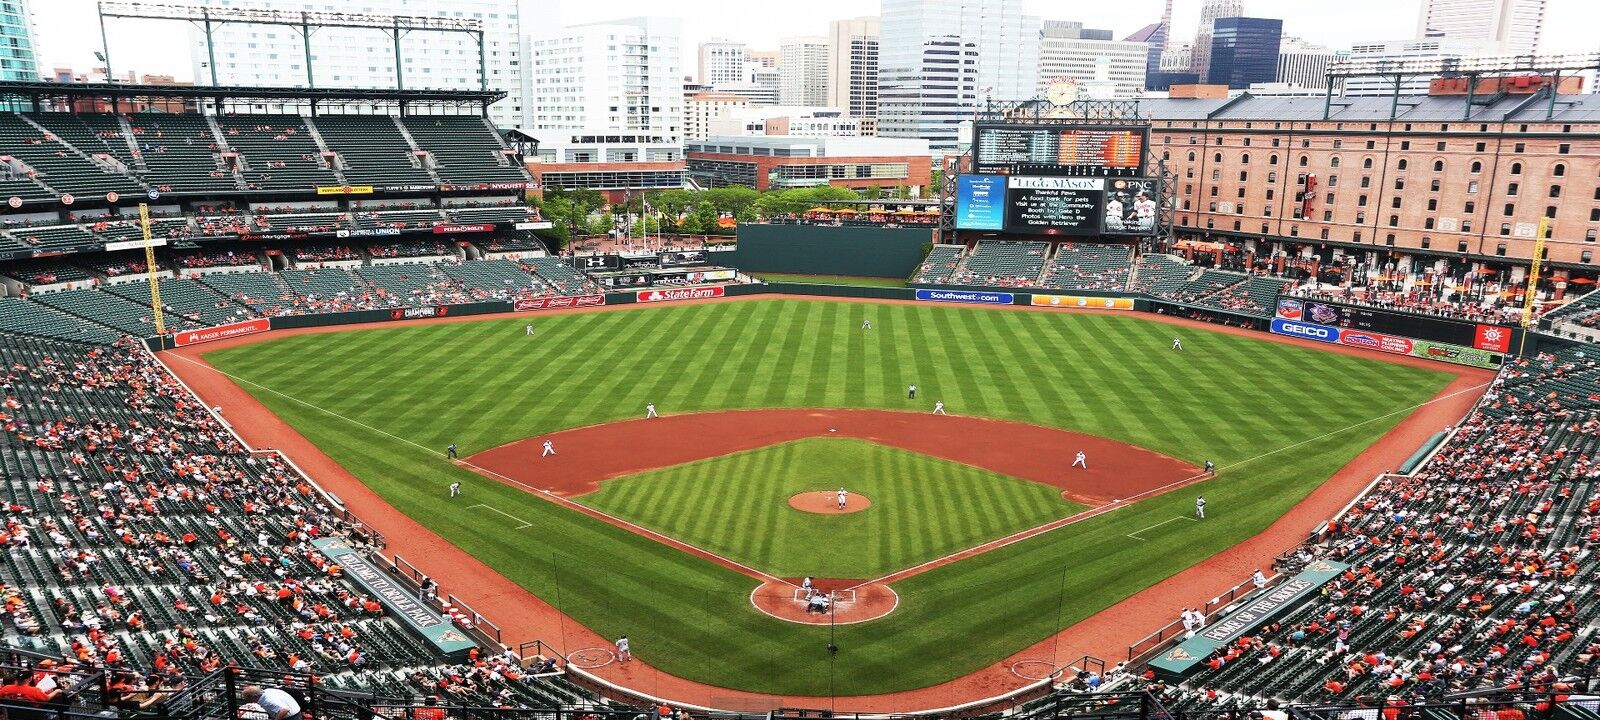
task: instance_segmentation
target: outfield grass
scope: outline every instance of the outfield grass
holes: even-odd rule
[[[1260,531],[1449,381],[1448,374],[1242,337],[1172,327],[1134,315],[1016,312],[957,307],[798,300],[762,300],[544,317],[536,339],[522,337],[522,317],[297,336],[208,354],[217,367],[295,399],[244,383],[260,400],[398,508],[604,636],[629,634],[637,655],[667,672],[708,683],[756,691],[819,695],[879,693],[933,684],[981,668]],[[764,407],[908,408],[902,390],[911,381],[958,413],[1022,420],[1107,436],[1196,463],[1212,458],[1224,472],[1192,490],[1156,498],[897,583],[902,603],[889,618],[839,628],[837,667],[830,673],[827,629],[780,622],[754,611],[747,602],[753,580],[454,466],[436,454],[454,440],[466,454],[541,432],[635,416],[651,400],[665,412]],[[504,518],[443,499],[451,481],[461,481],[470,497],[523,518],[533,526],[516,533]],[[1126,534],[1191,512],[1194,491],[1209,499],[1205,523],[1169,523],[1135,541]],[[1230,466],[1291,445],[1294,449],[1236,467]],[[1185,352],[1167,350],[1173,335],[1183,336]]]
[[[871,287],[889,287],[902,288],[907,286],[907,282],[902,279],[848,276],[812,275],[769,273],[757,273],[756,277],[768,282],[780,283],[808,284],[845,285]]]
[[[1063,500],[1057,488],[866,441],[821,438],[802,440],[672,467],[605,482],[599,491],[580,497],[578,501],[779,577],[874,578],[1072,514],[1085,507]],[[840,486],[871,500],[871,507],[846,515],[817,515],[789,507],[788,498],[806,491],[828,496]]]

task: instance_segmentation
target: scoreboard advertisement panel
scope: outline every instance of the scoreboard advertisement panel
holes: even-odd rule
[[[1007,177],[999,175],[962,175],[957,178],[956,217],[956,228],[966,230],[1000,231],[1004,229],[1006,212]]]
[[[1149,178],[1112,178],[1107,181],[1103,233],[1110,234],[1148,235],[1155,232],[1157,209],[1157,181]]]
[[[1106,178],[1022,176],[1009,177],[1006,205],[1006,231],[1015,233],[1081,235],[1096,235],[1100,233],[1103,219]]]
[[[1083,126],[1033,125],[1006,123],[980,123],[975,126],[974,170],[982,174],[1013,174],[1128,177],[1143,175],[1148,138],[1148,126]]]

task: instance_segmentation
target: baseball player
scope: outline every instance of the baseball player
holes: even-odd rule
[[[556,454],[556,453],[553,447],[553,441],[548,439],[543,442],[543,447],[541,457],[544,457]]]
[[[458,451],[456,443],[450,443],[447,447],[447,457],[450,459],[458,459]]]
[[[461,484],[459,481],[450,483],[449,488],[449,497],[454,498],[460,496]]]
[[[872,330],[872,325],[870,319],[864,319],[862,326],[862,331]]]
[[[1251,577],[1251,581],[1254,587],[1258,590],[1265,588],[1267,584],[1267,579],[1262,570],[1258,568],[1254,572]]]
[[[1172,350],[1179,351],[1184,350],[1181,342],[1181,338],[1174,337],[1171,348]]]
[[[621,635],[615,643],[619,662],[625,662],[631,660],[631,648],[629,640],[626,635]]]
[[[807,576],[803,579],[801,587],[805,594],[805,596],[809,599],[813,593],[813,576]]]
[[[530,323],[525,325],[525,336],[534,336],[534,326]]]
[[[1087,470],[1086,454],[1081,450],[1076,453],[1072,466],[1073,467],[1080,467]]]
[[[837,508],[841,510],[846,509],[848,493],[844,487],[840,487],[836,493],[837,499]]]
[[[1195,503],[1195,511],[1198,519],[1205,519],[1205,508],[1206,502],[1203,496],[1197,496]]]
[[[933,411],[932,410],[933,414],[947,415],[944,404],[941,399],[940,401],[936,401]]]
[[[1215,466],[1212,460],[1209,460],[1204,461],[1203,471],[1207,474],[1215,474]]]
[[[1137,221],[1137,230],[1148,230],[1153,228],[1156,211],[1156,203],[1141,191],[1133,205]]]
[[[647,403],[647,412],[646,419],[659,417],[657,413],[656,406],[652,403]]]
[[[916,399],[917,386],[914,382],[908,385],[908,399]]]

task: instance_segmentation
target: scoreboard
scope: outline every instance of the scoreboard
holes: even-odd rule
[[[1141,175],[1145,164],[1148,134],[1147,127],[1085,126],[1040,126],[1009,124],[980,123],[975,127],[974,166],[976,172],[986,174],[1017,174],[1115,177]]]

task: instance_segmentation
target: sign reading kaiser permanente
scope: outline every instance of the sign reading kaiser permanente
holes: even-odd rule
[[[342,538],[320,538],[312,541],[314,547],[343,568],[346,576],[354,580],[386,607],[389,615],[398,619],[418,634],[425,638],[441,652],[447,655],[466,652],[477,644],[441,614],[429,607],[419,598],[369,561]]]
[[[919,289],[915,291],[915,298],[920,301],[990,304],[1011,304],[1014,300],[1014,295],[1010,293],[971,291],[959,291]]]
[[[1106,178],[1030,176],[1014,176],[1009,178],[1006,196],[1006,231],[1016,233],[1079,235],[1096,235],[1102,232]]]
[[[721,286],[708,287],[678,288],[669,289],[645,290],[636,292],[636,302],[648,303],[723,297],[725,293],[725,287]]]
[[[270,322],[267,318],[247,321],[176,333],[173,337],[174,346],[180,347],[264,332],[270,330]]]

